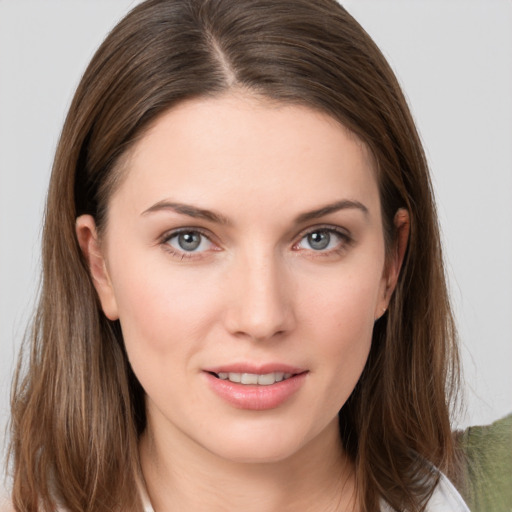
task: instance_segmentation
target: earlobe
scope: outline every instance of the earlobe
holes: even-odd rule
[[[76,233],[79,245],[87,262],[92,280],[99,297],[104,313],[110,320],[115,320],[119,318],[117,304],[106,264],[98,238],[95,221],[91,215],[82,215],[76,219]]]

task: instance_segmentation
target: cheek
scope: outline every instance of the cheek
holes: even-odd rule
[[[382,276],[375,268],[362,268],[360,269],[352,269],[342,270],[316,282],[306,282],[299,293],[300,308],[310,328],[324,331],[325,336],[321,339],[331,340],[334,338],[352,340],[363,340],[368,338],[373,330],[375,311],[382,292]]]
[[[161,263],[141,266],[135,258],[131,261],[127,258],[123,264],[126,268],[117,275],[115,290],[124,341],[129,361],[136,376],[148,394],[159,405],[168,404],[178,408],[180,394],[186,393],[188,403],[191,407],[202,399],[190,380],[197,372],[199,356],[204,349],[212,324],[218,316],[216,311],[215,288],[202,281],[201,276],[193,276],[179,270],[171,272],[169,266]]]
[[[302,299],[301,308],[307,329],[306,338],[314,341],[315,352],[321,356],[318,360],[318,372],[323,380],[323,386],[328,389],[327,398],[333,409],[340,409],[354,388],[366,363],[371,345],[374,322],[374,313],[381,291],[380,273],[366,269],[366,272],[342,273],[323,282],[321,288],[317,287],[314,294],[301,293]]]
[[[152,354],[162,356],[170,352],[192,350],[192,341],[200,339],[215,317],[215,287],[204,281],[206,277],[193,272],[183,272],[181,268],[176,269],[166,263],[165,258],[158,257],[158,261],[146,261],[142,266],[136,254],[130,257],[119,259],[115,274],[112,278],[124,339],[128,351],[139,350],[148,356]]]

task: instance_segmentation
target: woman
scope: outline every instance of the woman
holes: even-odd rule
[[[467,510],[445,475],[457,477],[448,406],[456,394],[458,363],[454,330],[445,284],[437,223],[425,157],[403,95],[383,56],[360,26],[333,0],[151,0],[136,7],[108,36],[86,71],[71,106],[58,147],[48,197],[43,244],[43,284],[27,373],[15,381],[12,431],[13,503],[16,510],[144,510],[362,510],[436,510],[438,506]]]

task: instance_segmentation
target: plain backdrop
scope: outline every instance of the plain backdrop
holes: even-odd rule
[[[508,0],[401,0],[354,0],[342,2],[377,42],[395,70],[409,100],[429,158],[438,203],[452,297],[460,331],[465,377],[467,412],[457,420],[456,426],[488,423],[512,411],[512,2]],[[54,150],[68,105],[83,70],[107,32],[138,1],[128,0],[0,0],[0,417],[0,428],[8,417],[9,389],[15,358],[32,311],[39,275],[39,247],[42,211]]]

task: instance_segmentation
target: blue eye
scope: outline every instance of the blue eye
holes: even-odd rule
[[[318,229],[310,232],[304,236],[297,245],[297,248],[311,250],[320,252],[321,250],[326,252],[338,248],[348,237],[331,229]]]
[[[192,230],[188,231],[181,231],[170,236],[165,242],[177,251],[190,253],[195,252],[200,252],[208,250],[213,246],[212,242],[204,235],[197,231]]]

